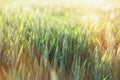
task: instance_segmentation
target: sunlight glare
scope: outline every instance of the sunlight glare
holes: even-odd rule
[[[103,0],[82,0],[82,5],[88,7],[98,7],[102,6]]]
[[[109,4],[106,4],[103,8],[104,11],[108,11],[113,7],[112,4],[108,3]]]

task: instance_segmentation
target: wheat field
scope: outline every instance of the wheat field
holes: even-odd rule
[[[120,9],[118,0],[113,1],[109,0],[74,0],[76,1],[70,0],[39,0],[0,0],[0,80],[120,80]]]

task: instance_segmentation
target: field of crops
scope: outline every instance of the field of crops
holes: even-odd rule
[[[11,0],[1,0],[0,3],[0,80],[120,80],[120,10],[119,6],[112,5],[112,3],[107,4],[101,7],[101,4],[98,6],[90,4],[90,6],[86,5],[81,6],[79,1],[77,2],[68,1],[63,3],[63,0],[61,2],[52,0],[51,1],[47,0],[41,2],[37,0],[28,0],[24,1],[24,0],[19,1]]]

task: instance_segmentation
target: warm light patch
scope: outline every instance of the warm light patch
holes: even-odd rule
[[[82,0],[82,5],[87,7],[91,7],[89,6],[94,7],[98,7],[102,6],[103,2],[103,0]]]

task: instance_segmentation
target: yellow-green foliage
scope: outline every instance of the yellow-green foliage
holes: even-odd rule
[[[111,10],[105,11],[101,9],[93,9],[95,8],[86,9],[80,6],[74,6],[56,5],[50,6],[52,5],[40,5],[40,6],[33,4],[22,4],[22,2],[17,5],[15,3],[5,4],[3,0],[0,7],[0,66],[7,66],[7,68],[2,68],[2,71],[5,76],[7,80],[44,80],[42,79],[50,80],[48,79],[55,80],[119,80],[120,67],[119,63],[120,63],[120,23],[119,25],[120,17],[120,10],[115,8]],[[2,76],[1,79],[5,79]],[[111,14],[113,16],[111,19]]]

